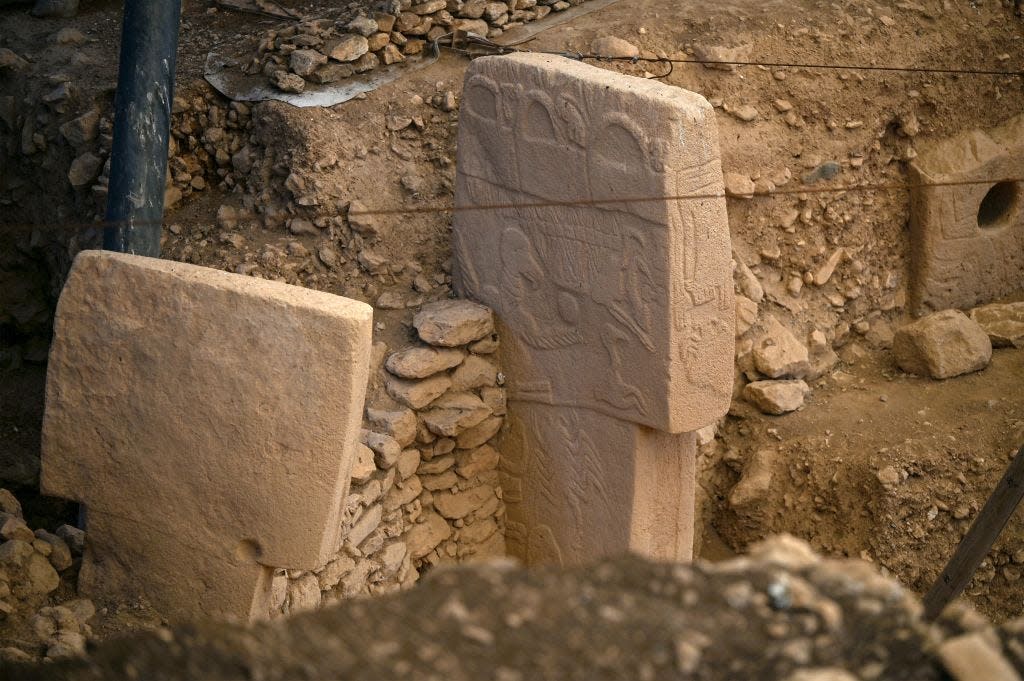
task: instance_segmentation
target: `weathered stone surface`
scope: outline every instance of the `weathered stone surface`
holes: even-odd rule
[[[990,304],[973,309],[970,313],[970,318],[981,326],[988,335],[993,347],[1024,346],[1024,301],[1004,304]]]
[[[731,252],[724,198],[699,202],[655,201],[578,208],[555,206],[503,211],[456,211],[454,229],[456,290],[491,307],[502,322],[503,365],[523,399],[595,409],[611,416],[671,432],[696,430],[726,412],[731,398],[734,300],[730,275]],[[713,108],[700,96],[650,80],[636,79],[550,55],[521,54],[475,60],[467,73],[460,116],[456,200],[461,207],[628,196],[674,195],[690,191],[721,192],[723,187]],[[522,95],[501,86],[509,83],[521,85]]]
[[[361,35],[347,34],[336,40],[329,42],[325,49],[325,53],[332,59],[342,62],[353,62],[367,53],[369,47],[367,39]]]
[[[635,45],[627,41],[617,37],[611,36],[604,36],[596,39],[591,43],[591,52],[596,55],[604,57],[617,58],[631,58],[639,56],[639,48]]]
[[[377,469],[374,460],[374,452],[363,443],[356,443],[354,450],[353,463],[351,469],[351,481],[357,484],[363,484],[370,480]]]
[[[769,492],[773,475],[773,464],[777,457],[776,449],[762,448],[754,452],[744,468],[741,478],[734,487],[729,496],[729,503],[734,508],[740,509],[761,504]]]
[[[300,93],[304,91],[305,87],[305,80],[300,76],[283,70],[279,70],[274,73],[271,80],[274,86],[284,92],[295,93]]]
[[[456,469],[459,475],[465,478],[472,478],[486,471],[497,468],[500,458],[499,452],[487,444],[475,449],[459,451],[456,457]]]
[[[372,310],[364,304],[320,292],[174,262],[99,251],[83,251],[76,259],[58,306],[48,371],[41,479],[43,493],[83,502],[87,509],[90,535],[79,581],[80,592],[105,600],[144,596],[166,616],[262,616],[266,611],[272,568],[313,569],[323,565],[338,548],[341,503],[347,493],[369,364]]]
[[[993,178],[1021,178],[1021,160],[1024,155],[1024,115],[1018,115],[990,131],[970,130],[952,138],[931,142],[914,142],[918,155],[910,165],[911,203],[911,278],[909,291],[911,307],[918,313],[949,308],[968,308],[1024,289],[1024,190],[1019,182],[984,183]]]
[[[508,434],[501,441],[502,492],[507,508],[506,538],[510,554],[520,557],[529,564],[581,564],[591,557],[626,550],[673,560],[688,560],[692,554],[696,447],[693,433],[675,435],[640,427],[587,410],[566,413],[563,409],[537,404],[516,404],[517,418],[511,420]]]
[[[74,159],[72,162],[68,172],[68,179],[72,187],[79,189],[83,188],[91,184],[93,180],[97,177],[103,165],[103,160],[91,152],[86,152]]]
[[[489,416],[476,425],[465,430],[458,435],[456,442],[459,449],[469,449],[481,446],[497,434],[503,423],[503,418],[495,416]]]
[[[398,480],[404,480],[415,474],[420,463],[420,454],[418,450],[414,449],[407,449],[402,452],[396,465]]]
[[[486,336],[494,331],[493,316],[490,309],[465,300],[447,300],[424,305],[414,318],[413,324],[422,340],[434,346],[453,347],[469,344]]]
[[[393,411],[368,408],[367,413],[367,420],[370,426],[378,431],[393,437],[403,448],[409,445],[415,440],[417,422],[415,413],[409,409],[402,409]]]
[[[402,450],[402,445],[395,439],[387,435],[370,431],[362,431],[361,441],[374,452],[374,460],[377,467],[381,469],[388,469],[395,465]]]
[[[277,681],[305,678],[377,681],[384,679],[521,679],[525,681],[563,681],[567,679],[699,679],[703,681],[823,681],[832,679],[950,681],[941,655],[945,628],[921,621],[919,603],[908,590],[863,562],[846,559],[822,561],[802,542],[771,539],[754,548],[761,554],[696,567],[650,562],[626,555],[575,570],[524,570],[506,562],[432,571],[418,587],[384,599],[347,600],[313,613],[247,628],[216,622],[144,632],[100,642],[88,659],[4,668],[8,676],[26,681],[80,681],[131,677],[164,681],[237,678],[243,670],[254,678]],[[992,643],[982,660],[998,659],[1002,664],[973,668],[1001,670],[1016,659],[1016,637],[1003,653]],[[580,654],[579,642],[612,641],[609,654]],[[1004,681],[1004,676],[980,676],[970,681]],[[975,661],[975,655],[954,650],[957,659]],[[883,670],[878,674],[840,671]]]
[[[371,18],[364,16],[359,16],[348,23],[346,27],[350,32],[357,33],[364,37],[368,37],[379,31],[379,25],[377,21]]]
[[[806,346],[802,343],[784,326],[773,317],[768,315],[764,331],[755,338],[753,354],[756,369],[761,373],[771,378],[802,378],[809,369],[809,354]]]
[[[62,571],[68,568],[72,565],[72,558],[71,549],[61,537],[41,529],[35,531],[35,537],[45,542],[51,546],[51,551],[48,557],[51,564],[57,571]]]
[[[743,393],[744,399],[753,404],[766,414],[779,415],[794,411],[803,406],[805,396],[811,390],[803,380],[774,380],[772,381],[758,381],[747,384],[744,388]]]
[[[895,334],[892,350],[895,359],[900,368],[909,373],[940,379],[949,378],[984,369],[991,359],[992,346],[988,336],[978,324],[959,311],[947,310],[934,313],[901,328]]]
[[[688,559],[692,549],[694,438],[686,433],[714,421],[728,409],[731,393],[735,322],[730,246],[724,199],[696,202],[650,201],[605,205],[536,205],[620,196],[650,196],[723,191],[713,108],[695,94],[550,56],[523,54],[475,60],[467,73],[460,112],[456,198],[457,206],[532,204],[500,211],[456,211],[454,224],[455,280],[458,293],[492,306],[498,318],[503,369],[508,373],[511,431],[502,437],[502,477],[510,552],[531,562],[576,563],[629,549],[668,560]],[[459,449],[477,448],[500,430],[500,417],[492,416],[456,438]]]
[[[431,408],[421,414],[423,421],[431,432],[444,437],[456,437],[465,430],[477,425],[491,414],[490,409],[474,394],[470,392],[461,392],[457,393],[449,392],[431,404]]]
[[[328,57],[315,50],[307,49],[300,49],[292,52],[289,58],[289,65],[292,71],[296,74],[303,77],[307,77],[313,74],[319,66],[326,64],[328,61]]]
[[[422,380],[407,380],[389,376],[385,382],[385,389],[390,396],[399,402],[412,409],[418,410],[423,408],[445,393],[451,386],[451,379],[445,374],[438,374]]]
[[[452,368],[461,364],[467,353],[462,350],[447,348],[421,347],[411,347],[392,354],[388,358],[385,364],[387,370],[399,377],[412,379],[425,378],[435,374]]]
[[[384,510],[381,504],[375,504],[364,511],[344,538],[345,543],[355,547],[359,546],[381,523],[382,515]]]
[[[490,386],[495,386],[497,381],[497,367],[489,360],[476,355],[470,355],[451,375],[453,389],[457,391],[475,389]]]
[[[494,494],[494,490],[490,487],[481,485],[467,490],[455,493],[447,492],[434,495],[434,505],[438,512],[447,519],[459,519],[463,518],[484,505]]]
[[[435,512],[429,512],[424,514],[420,522],[413,526],[405,537],[410,557],[416,559],[423,557],[431,551],[439,544],[450,537],[452,532],[451,528],[445,519]]]
[[[61,135],[73,146],[77,147],[81,146],[95,139],[99,131],[99,119],[100,117],[98,109],[94,109],[60,126]]]

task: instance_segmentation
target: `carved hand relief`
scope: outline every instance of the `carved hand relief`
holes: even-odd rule
[[[460,125],[454,242],[458,291],[493,307],[503,327],[511,399],[587,407],[624,420],[671,432],[693,431],[713,421],[728,408],[732,381],[733,311],[728,228],[722,196],[693,200],[637,200],[689,194],[722,194],[722,180],[713,112],[703,99],[676,88],[622,76],[558,58],[533,54],[475,60],[467,79]]]

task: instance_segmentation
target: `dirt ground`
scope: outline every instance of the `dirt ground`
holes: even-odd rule
[[[732,198],[728,205],[735,258],[751,269],[765,290],[760,319],[771,313],[800,336],[818,329],[841,356],[835,372],[817,381],[804,409],[786,416],[766,417],[738,399],[713,442],[701,449],[702,556],[720,559],[773,532],[789,531],[826,553],[871,559],[918,593],[926,590],[1000,476],[1012,451],[1024,441],[1024,351],[1001,348],[983,372],[941,382],[909,377],[894,367],[888,349],[892,331],[905,319],[909,208],[906,190]],[[906,183],[906,165],[920,145],[966,129],[990,127],[1024,110],[1024,85],[1019,77],[747,66],[728,71],[677,63],[666,82],[701,93],[717,107],[724,171],[747,176],[763,189],[798,186],[802,176],[829,160],[840,164],[837,184]],[[729,48],[740,58],[761,62],[1021,69],[1024,26],[1007,3],[930,0],[900,3],[788,1],[624,0],[542,33],[524,49],[587,51],[593,38],[610,34],[637,44],[645,54],[685,58],[706,47]],[[436,64],[351,102],[318,111],[271,104],[253,132],[280,169],[256,202],[288,200],[280,186],[288,170],[314,171],[331,196],[361,200],[370,210],[447,205],[452,201],[457,113],[430,105],[434,96],[450,91],[459,98],[466,59],[446,52]],[[417,275],[434,284],[426,297],[446,295],[450,281],[449,212],[379,215],[382,236],[374,246],[391,265],[387,276],[367,276],[352,253],[340,268],[328,268],[311,256],[322,244],[317,237],[289,234],[282,224],[252,218],[228,230],[215,219],[221,205],[245,207],[245,191],[226,192],[213,185],[167,215],[165,256],[234,271],[248,263],[257,273],[378,303],[385,292],[414,299]],[[61,65],[42,54],[39,73],[72,68],[82,88],[110,101],[116,74],[117,2],[86,2],[79,18],[58,24],[31,19],[18,10],[0,9],[1,45],[24,51],[67,24],[89,35],[79,63]],[[186,0],[179,65],[179,95],[209,92],[199,79],[207,50],[214,44],[249,40],[273,21],[209,10],[205,2]],[[1024,527],[1018,513],[967,594],[984,613],[1001,620],[1023,613]],[[30,461],[37,455],[43,371],[36,365],[4,370],[0,422],[3,458]],[[2,208],[0,223],[85,220],[95,208],[63,189],[48,189],[47,200]],[[764,451],[772,483],[757,502],[734,509],[728,494],[756,452]],[[379,309],[375,339],[394,347],[409,338],[410,312]],[[849,255],[824,286],[795,285],[839,248]],[[663,64],[596,64],[639,75],[663,72]],[[304,245],[306,256],[261,258],[269,246],[286,253],[292,241]],[[330,2],[281,2],[301,13],[316,14]],[[407,117],[422,123],[394,130],[393,120]],[[46,169],[24,170],[45,186]],[[244,237],[233,243],[220,238],[229,232]]]

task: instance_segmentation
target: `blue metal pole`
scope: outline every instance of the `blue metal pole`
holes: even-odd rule
[[[181,0],[125,0],[120,54],[110,175],[103,246],[108,250],[159,257],[169,139],[181,5]]]

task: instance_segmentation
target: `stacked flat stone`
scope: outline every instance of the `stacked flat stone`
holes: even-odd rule
[[[490,443],[504,424],[506,397],[495,356],[498,346],[491,309],[465,300],[446,300],[422,306],[413,322],[422,343],[387,355],[385,388],[396,404],[368,408],[353,473],[351,490],[343,513],[343,546],[335,558],[316,572],[283,571],[275,577],[273,615],[307,610],[334,599],[385,593],[413,585],[425,569],[440,564],[505,556],[504,511],[498,473],[499,451]]]
[[[421,54],[429,43],[457,29],[483,37],[495,38],[506,31],[543,18],[553,11],[563,11],[585,0],[508,0],[504,2],[484,0],[426,0],[415,3],[411,0],[396,0],[387,8],[392,11],[358,16],[350,20],[319,19],[266,31],[246,69],[249,74],[262,73],[276,88],[285,92],[301,93],[309,86],[327,85],[384,66],[403,62],[409,57]]]

